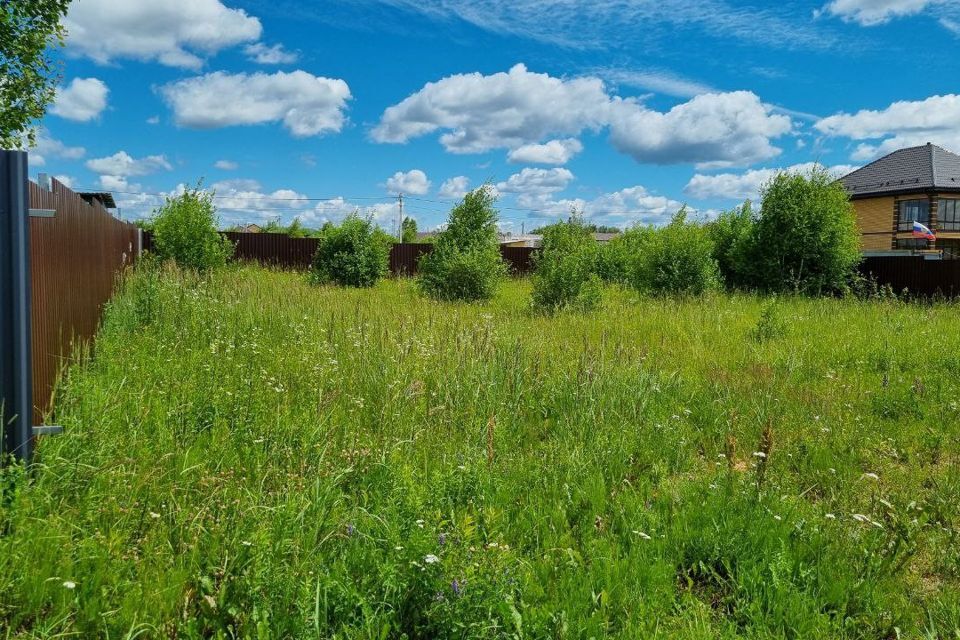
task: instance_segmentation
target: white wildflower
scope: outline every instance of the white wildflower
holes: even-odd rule
[[[62,584],[63,587],[69,590],[71,590],[75,589],[76,585],[76,583],[72,581],[64,581]]]
[[[440,560],[436,555],[432,554],[429,554],[424,557],[424,562],[427,564],[434,564],[439,562]]]

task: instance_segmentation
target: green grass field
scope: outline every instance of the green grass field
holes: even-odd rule
[[[39,443],[37,471],[27,480],[4,476],[7,498],[0,510],[0,638],[899,638],[958,638],[960,623],[960,307],[846,300],[767,299],[726,295],[697,300],[642,299],[627,291],[609,290],[601,312],[540,317],[528,311],[529,282],[507,282],[489,305],[426,302],[409,281],[385,281],[372,290],[317,289],[299,275],[235,266],[204,282],[172,272],[144,271],[130,279],[110,309],[92,359],[71,369],[59,392],[54,419],[67,433]]]

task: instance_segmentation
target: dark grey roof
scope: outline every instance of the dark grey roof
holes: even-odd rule
[[[922,146],[902,149],[881,158],[841,178],[841,182],[852,197],[859,197],[931,190],[951,190],[960,191],[960,156],[935,145],[929,143]]]

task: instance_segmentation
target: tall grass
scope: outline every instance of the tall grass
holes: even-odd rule
[[[439,637],[669,638],[954,637],[960,628],[960,446],[960,339],[957,307],[840,300],[780,299],[777,331],[766,331],[769,303],[762,298],[648,299],[614,289],[600,314],[545,317],[528,311],[529,283],[513,280],[487,305],[427,302],[409,281],[384,281],[368,291],[313,287],[296,275],[243,266],[201,280],[172,270],[138,272],[111,305],[92,359],[70,370],[52,416],[67,432],[39,443],[39,467],[29,480],[4,478],[9,496],[0,512],[0,637],[434,638]]]

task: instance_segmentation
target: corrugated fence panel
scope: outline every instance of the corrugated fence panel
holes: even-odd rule
[[[889,257],[867,257],[860,266],[861,274],[872,278],[881,286],[890,286],[896,294],[906,290],[911,294],[925,296],[941,295],[949,297],[960,296],[960,260],[927,260],[920,256],[893,256]]]
[[[309,269],[319,241],[314,238],[291,238],[283,234],[222,232],[235,246],[234,258],[238,260],[258,262],[265,265],[293,269]],[[434,245],[423,243],[397,243],[392,245],[389,261],[389,269],[391,274],[399,276],[411,276],[416,274],[418,262],[421,256],[432,251]],[[501,254],[513,274],[526,274],[532,270],[532,256],[536,249],[524,247],[501,247]],[[152,233],[144,233],[143,248],[148,251],[153,249]]]
[[[112,295],[118,274],[135,259],[138,229],[115,218],[99,204],[91,205],[54,179],[51,192],[44,190],[31,182],[29,186],[30,208],[56,210],[53,218],[35,217],[30,220],[33,389],[36,425],[48,409],[55,380],[76,342],[92,339],[98,329],[103,307]]]

